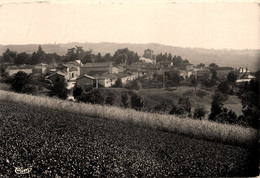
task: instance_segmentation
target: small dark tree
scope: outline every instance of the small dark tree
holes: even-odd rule
[[[200,119],[200,120],[204,118],[207,112],[204,106],[199,106],[195,108],[194,115],[193,117],[196,118]]]
[[[230,87],[228,82],[226,81],[222,82],[218,85],[218,90],[223,93],[228,94],[230,90]]]
[[[60,77],[58,77],[54,80],[53,87],[52,85],[51,90],[49,94],[51,96],[56,96],[61,99],[67,99],[68,95],[67,96],[68,92],[67,85],[65,79]]]
[[[184,98],[180,98],[178,104],[182,106],[185,110],[186,111],[190,113],[191,111],[192,103],[195,102],[188,97],[182,97]]]
[[[115,100],[116,96],[113,92],[109,91],[107,95],[106,99],[105,103],[106,101],[106,104],[113,105]]]
[[[191,84],[195,89],[196,92],[196,86],[197,88],[198,82],[197,80],[194,76],[191,81]]]
[[[24,92],[24,87],[30,83],[31,81],[31,76],[24,72],[20,71],[18,72],[12,77],[10,81],[11,81],[11,89],[15,91],[16,92],[20,93],[24,93],[25,91]]]
[[[119,79],[117,79],[114,85],[114,87],[118,88],[122,88],[123,84],[122,85],[122,81],[119,77]]]
[[[217,91],[214,95],[213,98],[211,105],[211,112],[209,116],[209,120],[216,121],[216,118],[215,117],[222,112],[223,104],[224,101],[227,100],[227,95],[223,94],[222,93]]]
[[[137,90],[141,89],[141,83],[139,81],[135,80],[134,80],[131,88],[135,90]]]
[[[81,95],[83,91],[81,87],[78,87],[76,85],[73,91],[73,96],[77,101],[78,99]]]
[[[230,71],[232,72],[228,73],[227,78],[228,82],[233,83],[235,83],[238,77],[236,73],[234,71]]]
[[[185,109],[181,106],[178,106],[173,103],[172,106],[171,110],[170,110],[169,114],[174,115],[172,114],[179,115],[183,115],[185,113]]]
[[[137,109],[135,110],[140,110],[144,107],[144,103],[141,97],[142,96],[140,96],[137,94],[133,92],[131,95],[131,104],[132,108]]]
[[[130,103],[129,102],[129,95],[127,93],[123,93],[121,96],[121,106],[125,108],[128,108]]]

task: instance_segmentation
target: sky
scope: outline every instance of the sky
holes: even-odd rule
[[[19,1],[3,0],[0,9],[0,44],[4,45],[9,44],[38,44],[78,42],[108,42],[131,43],[158,43],[168,45],[183,47],[191,47],[224,49],[260,49],[260,6],[256,3],[241,3],[236,2],[224,3],[219,2],[211,3],[183,3],[167,1],[162,2],[156,1],[89,1],[71,1],[69,0],[61,2],[56,0],[48,1],[44,1],[47,3],[20,3]]]

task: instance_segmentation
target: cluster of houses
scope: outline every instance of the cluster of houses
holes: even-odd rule
[[[212,73],[209,67],[204,67],[200,68],[196,67],[192,64],[185,64],[181,69],[175,67],[173,63],[169,61],[165,62],[156,63],[156,57],[151,49],[146,49],[143,56],[139,61],[130,65],[122,64],[117,65],[113,65],[112,62],[90,63],[82,64],[80,60],[77,60],[68,62],[64,62],[58,65],[50,65],[42,63],[33,66],[25,65],[20,66],[10,65],[6,66],[6,71],[10,77],[19,71],[22,71],[28,74],[43,74],[47,80],[55,81],[57,77],[64,78],[68,84],[68,88],[72,88],[76,85],[80,87],[84,87],[90,85],[94,87],[110,87],[114,85],[118,79],[121,79],[123,85],[140,77],[143,77],[148,80],[153,78],[153,74],[163,74],[167,71],[175,72],[185,80],[195,76],[197,79],[204,78],[212,78]],[[217,79],[221,80],[225,80],[228,74],[232,71],[236,71],[239,75],[238,82],[249,80],[250,81],[255,76],[250,75],[248,69],[227,67],[218,67],[216,70]]]

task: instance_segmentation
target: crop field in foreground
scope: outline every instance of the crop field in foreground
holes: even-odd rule
[[[183,136],[171,133],[143,127],[129,123],[78,114],[36,106],[26,104],[7,101],[0,101],[0,177],[15,177],[15,167],[33,168],[28,175],[31,177],[41,176],[45,177],[64,176],[98,176],[121,177],[146,176],[144,177],[181,176],[185,175],[196,176],[256,176],[258,172],[257,158],[257,149],[250,147],[241,147],[222,144]]]

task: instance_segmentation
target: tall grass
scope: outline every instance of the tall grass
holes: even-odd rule
[[[93,105],[91,104],[79,103],[61,100],[47,97],[42,97],[16,93],[0,90],[0,100],[25,103],[33,106],[37,106],[44,107],[81,114],[89,116],[101,117],[101,118],[118,120],[120,121],[131,122],[156,129],[161,130],[165,130],[171,132],[178,133],[191,136],[198,138],[206,139],[218,141],[225,143],[248,145],[250,145],[256,142],[258,138],[257,130],[251,128],[247,128],[235,125],[230,125],[217,123],[205,120],[196,120],[188,118],[179,118],[175,116],[171,115],[163,115],[137,111],[130,109],[126,109],[110,106]]]

